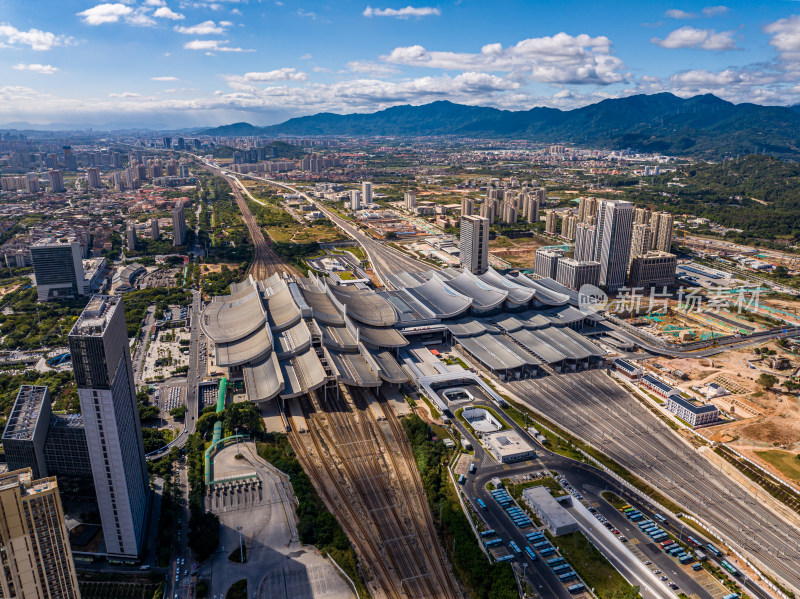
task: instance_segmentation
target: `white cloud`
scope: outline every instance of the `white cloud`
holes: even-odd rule
[[[183,14],[172,11],[172,10],[164,5],[156,10],[153,14],[156,17],[160,18],[164,18],[172,20],[181,20],[185,18]]]
[[[284,67],[284,68],[263,72],[249,72],[242,75],[227,75],[224,78],[233,89],[256,89],[252,84],[268,82],[283,81],[304,81],[308,79],[307,74],[292,67]]]
[[[652,38],[650,42],[664,48],[672,49],[683,48],[695,48],[709,50],[719,51],[736,49],[736,44],[733,38],[733,31],[723,32],[717,32],[712,29],[699,29],[689,26],[685,26],[671,32],[664,39]]]
[[[793,15],[791,17],[780,19],[764,27],[764,32],[771,35],[770,43],[779,53],[780,58],[791,68],[800,69],[800,15]]]
[[[225,29],[222,21],[219,25],[212,20],[208,20],[198,24],[189,27],[177,26],[175,27],[175,31],[183,34],[192,35],[219,35],[224,33]]]
[[[310,53],[306,53],[298,57],[302,60],[309,60],[313,58],[312,54]]]
[[[58,68],[51,65],[45,65],[36,63],[30,64],[19,63],[11,67],[16,70],[27,70],[38,73],[47,75],[51,75],[55,73],[60,70]]]
[[[119,93],[112,93],[108,94],[108,98],[122,98],[120,99],[144,98],[141,94],[133,92],[126,92]]]
[[[399,72],[398,70],[387,65],[378,64],[368,61],[352,61],[347,63],[347,67],[351,72],[363,74],[367,74],[373,77],[385,77]]]
[[[135,10],[133,14],[125,17],[125,22],[131,25],[138,26],[145,26],[149,27],[156,26],[156,21],[148,15],[145,9],[140,8]]]
[[[154,76],[156,77],[151,77],[151,80],[161,82],[167,82],[176,81],[180,80],[176,77],[172,76]]]
[[[684,11],[680,9],[669,9],[663,14],[667,17],[670,18],[683,20],[697,18],[699,15],[696,13]]]
[[[412,66],[464,71],[499,71],[508,72],[540,82],[560,84],[594,84],[603,85],[625,81],[629,75],[621,70],[625,68],[621,59],[610,54],[612,42],[605,36],[593,37],[583,34],[572,36],[562,32],[552,36],[522,40],[515,45],[505,48],[499,43],[484,45],[478,54],[437,51],[429,51],[419,45],[395,48],[390,54],[381,58],[387,62]]]
[[[706,7],[702,9],[702,13],[707,17],[721,16],[727,14],[729,10],[727,6],[721,5],[713,6]]]
[[[164,0],[145,0],[144,4],[145,6],[156,7],[165,6],[166,4]]]
[[[378,16],[391,17],[402,19],[407,19],[412,17],[437,16],[441,16],[441,9],[434,7],[413,7],[409,5],[403,8],[397,9],[388,8],[382,9],[374,8],[367,6],[363,12],[363,16],[368,17]]]
[[[301,8],[297,10],[297,15],[302,17],[306,17],[312,19],[312,20],[316,20],[318,16],[315,12],[311,11],[308,11],[302,8]]]
[[[120,18],[130,16],[134,11],[134,9],[121,3],[103,3],[76,14],[82,17],[85,23],[91,25],[98,25],[118,22]]]
[[[212,52],[252,52],[252,50],[226,46],[229,42],[229,40],[194,40],[184,44],[184,49]]]
[[[31,28],[27,31],[19,30],[7,23],[0,23],[0,47],[7,46],[22,45],[29,46],[32,50],[45,51],[58,46],[64,46],[73,43],[73,38]]]

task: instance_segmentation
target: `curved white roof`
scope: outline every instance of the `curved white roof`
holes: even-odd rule
[[[501,290],[483,281],[475,275],[470,272],[465,270],[459,275],[447,281],[446,285],[452,288],[466,296],[472,298],[471,304],[476,310],[487,311],[498,307],[505,301],[509,294],[507,290]]]
[[[280,330],[289,326],[299,321],[301,317],[301,313],[285,283],[281,282],[281,285],[270,288],[275,292],[271,295],[267,296],[266,300],[269,312],[270,326],[275,330]]]
[[[330,366],[337,374],[340,381],[347,385],[359,387],[376,387],[381,385],[381,379],[372,369],[363,355],[359,352],[346,353],[331,349],[325,348],[324,350]]]
[[[311,309],[314,318],[322,322],[333,324],[344,324],[344,320],[343,316],[325,292],[311,289],[301,284],[300,289],[304,298]]]
[[[407,382],[410,378],[400,366],[393,355],[388,351],[384,350],[382,351],[372,351],[371,356],[379,368],[379,373],[380,378],[387,382],[397,384]]]
[[[201,326],[206,335],[216,343],[227,343],[241,339],[251,334],[264,324],[266,320],[266,312],[263,307],[260,295],[257,289],[251,287],[249,291],[243,291],[232,296],[217,297],[207,305],[202,314],[201,321]]]
[[[467,311],[473,303],[471,298],[456,291],[447,285],[438,277],[433,277],[425,283],[404,290],[435,314],[436,318],[453,318]]]
[[[359,332],[359,341],[363,342],[375,347],[387,348],[402,347],[408,345],[408,341],[400,332],[393,328],[387,327],[376,327],[360,324],[355,324]]]
[[[490,267],[484,274],[477,276],[484,282],[508,293],[508,298],[509,303],[520,305],[524,305],[530,302],[535,296],[535,291],[532,289],[514,282],[508,279]]]
[[[556,306],[568,303],[570,299],[569,296],[554,291],[527,276],[519,273],[517,276],[505,275],[512,282],[535,290],[535,299],[544,304]]]
[[[274,350],[280,359],[289,357],[307,349],[311,343],[311,334],[308,327],[304,321],[300,320],[295,325],[284,330],[278,333],[274,333],[274,342],[275,346]]]
[[[254,401],[266,401],[272,399],[280,393],[284,388],[284,379],[278,364],[275,354],[273,353],[268,357],[261,360],[261,361],[244,366],[242,370],[246,393],[249,400]]]
[[[323,385],[326,379],[325,371],[314,349],[311,348],[293,357],[279,360],[280,371],[284,380],[284,388],[280,394],[282,398],[287,399],[303,395]]]
[[[215,349],[217,366],[226,367],[239,366],[248,362],[257,361],[267,355],[272,348],[273,340],[272,333],[268,327],[264,325],[247,336],[228,343],[215,343]]]
[[[335,298],[347,307],[347,316],[364,324],[380,327],[394,326],[398,319],[397,314],[390,302],[373,291],[364,291],[344,286],[329,285],[328,287]]]

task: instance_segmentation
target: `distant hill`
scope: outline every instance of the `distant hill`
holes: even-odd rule
[[[710,94],[684,99],[669,93],[662,93],[607,100],[569,111],[540,107],[525,111],[511,111],[455,104],[448,101],[440,101],[420,106],[403,105],[368,114],[341,115],[326,113],[294,118],[280,124],[266,127],[255,127],[245,122],[206,130],[201,133],[215,136],[270,135],[459,136],[466,137],[527,139],[549,143],[559,142],[620,149],[625,148],[668,154],[705,156],[710,158],[758,153],[797,158],[800,154],[800,109],[796,107],[764,106],[746,103],[734,104]]]

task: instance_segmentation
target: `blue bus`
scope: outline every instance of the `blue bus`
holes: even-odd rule
[[[550,545],[549,541],[545,540],[542,540],[531,544],[537,550],[546,546]]]
[[[568,592],[572,593],[570,594],[575,594],[581,592],[585,589],[585,585],[582,583],[577,583],[568,587],[567,588]]]
[[[527,540],[532,542],[535,541],[541,541],[546,540],[546,538],[543,534],[539,533],[528,533],[526,536]]]
[[[550,567],[552,567],[565,563],[565,559],[562,557],[557,557],[546,561],[546,564]]]
[[[509,561],[514,559],[514,556],[511,554],[507,554],[507,555],[497,558],[496,562],[502,562]]]
[[[556,551],[554,547],[550,546],[548,546],[550,547],[542,548],[538,550],[541,557],[545,557],[554,554]]]
[[[574,571],[570,571],[565,573],[558,576],[560,582],[566,582],[572,580],[577,577],[576,573]]]
[[[535,552],[529,546],[525,546],[524,550],[526,554],[531,560],[532,561],[536,561],[537,559]]]
[[[734,567],[726,560],[722,560],[721,563],[722,567],[726,570],[731,574],[736,577],[740,576],[740,572]]]
[[[476,498],[476,502],[481,509],[483,510],[487,510],[487,508],[483,500],[479,498]]]
[[[720,557],[723,555],[721,551],[716,548],[713,544],[709,543],[706,546],[707,549],[712,552],[715,556]]]
[[[558,574],[571,570],[571,566],[569,564],[565,563],[560,565],[559,565],[552,568],[553,572],[557,574]]]
[[[517,544],[512,540],[513,541],[509,541],[509,545],[512,550],[514,554],[519,554],[522,552],[521,551]]]
[[[496,539],[489,540],[484,542],[484,546],[487,548],[493,547],[502,544],[503,540],[498,538]]]
[[[697,562],[692,565],[692,569],[695,571],[698,571],[702,569],[703,567],[701,563]]]
[[[679,562],[683,565],[685,565],[694,562],[695,560],[694,556],[690,554],[686,554],[685,556],[679,558]]]
[[[665,523],[667,522],[666,518],[660,514],[656,513],[655,512],[654,517],[655,519],[661,521],[659,522]]]
[[[740,599],[740,595],[737,593],[732,593],[723,597],[722,599]]]
[[[492,529],[481,532],[480,535],[482,537],[487,537],[491,536],[495,534],[495,531]]]

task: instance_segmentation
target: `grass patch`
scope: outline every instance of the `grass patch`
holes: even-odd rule
[[[596,595],[601,599],[612,599],[616,597],[636,597],[635,590],[582,533],[578,531],[557,537],[553,540],[557,545],[562,556],[566,559],[588,587],[593,587]]]
[[[514,484],[509,478],[502,479],[502,481],[513,497],[518,500],[521,498],[524,489],[539,486],[547,487],[553,497],[559,497],[567,494],[566,492],[553,477],[544,477],[542,478],[518,484]]]
[[[479,406],[479,409],[486,410],[501,426],[500,430],[509,430],[510,427],[504,418],[502,418],[491,408],[484,406]],[[463,411],[468,408],[461,408],[455,411],[455,416],[470,432],[473,436],[477,437],[477,433],[463,415]]]
[[[233,584],[228,590],[225,596],[225,599],[248,599],[247,588],[248,590],[247,579],[242,579]]]
[[[624,505],[627,505],[627,502],[614,493],[609,491],[602,491],[601,496],[613,506],[616,510],[620,510]]]
[[[352,271],[340,271],[336,272],[336,274],[339,278],[339,279],[344,281],[351,280],[355,280],[355,276]]]
[[[431,417],[433,420],[437,420],[441,418],[441,414],[433,405],[427,397],[423,394],[419,394],[418,397],[421,398],[428,407],[430,411]]]
[[[798,483],[800,482],[800,460],[797,455],[786,451],[778,450],[755,451],[757,456],[775,468],[791,481]]]

